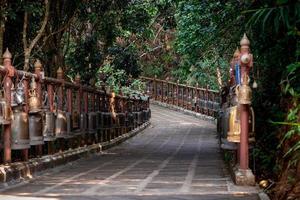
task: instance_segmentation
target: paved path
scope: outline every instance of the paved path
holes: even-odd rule
[[[258,199],[255,193],[249,194],[249,188],[235,187],[225,169],[219,150],[215,133],[215,125],[201,120],[156,106],[152,106],[152,125],[140,134],[116,147],[96,155],[70,163],[65,166],[44,173],[28,183],[24,183],[1,192],[0,199],[11,200],[9,199],[36,200],[46,199],[51,200],[88,199],[114,200],[141,199],[150,200],[163,199],[161,200],[174,199],[179,200],[200,199],[207,200],[218,199],[222,200],[233,199],[253,200]]]

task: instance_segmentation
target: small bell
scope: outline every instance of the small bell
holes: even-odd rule
[[[241,130],[240,126],[239,115],[238,107],[237,106],[233,106],[228,110],[229,112],[229,126],[227,136],[227,140],[230,142],[240,142],[240,134]]]
[[[29,112],[32,113],[40,112],[41,110],[41,103],[37,96],[36,91],[36,83],[34,78],[32,78],[31,87],[32,89],[29,90]]]
[[[18,105],[24,104],[25,102],[25,96],[24,89],[24,85],[20,82],[17,86],[15,93],[15,100]]]
[[[252,94],[251,88],[249,86],[249,81],[250,83],[249,76],[245,74],[244,75],[242,81],[242,85],[238,85],[236,88],[236,92],[238,99],[238,103],[241,104],[251,104]]]
[[[0,124],[10,124],[11,116],[12,112],[11,114],[11,108],[7,105],[5,97],[5,93],[4,90],[0,90]]]

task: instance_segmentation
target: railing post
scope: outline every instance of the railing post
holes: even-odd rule
[[[49,104],[49,111],[53,113],[54,111],[54,92],[53,85],[51,84],[47,84],[47,89]],[[54,152],[54,143],[53,141],[49,141],[48,144],[48,154],[53,154]]]
[[[155,75],[153,82],[154,80],[154,99],[157,100],[157,81],[156,80],[157,76]]]
[[[25,77],[23,80],[24,90],[24,102],[26,102],[24,106],[23,107],[24,110],[27,114],[29,111],[29,107],[28,103],[29,97],[29,82],[28,78]],[[21,150],[22,152],[22,160],[24,161],[28,161],[29,157],[29,149],[25,149]]]
[[[199,104],[198,106],[200,98],[199,89],[199,85],[197,82],[196,87],[196,102],[195,100],[196,104],[195,102],[196,112],[199,112]]]
[[[42,83],[42,77],[41,73],[42,69],[42,65],[40,61],[40,60],[37,59],[35,63],[34,64],[34,70],[35,68],[34,72],[37,76],[38,78],[36,83],[36,87],[37,97],[41,103],[43,102],[42,97],[42,86],[41,81]],[[37,145],[36,148],[38,156],[42,156],[43,152],[43,146],[41,145]]]
[[[5,68],[7,71],[7,77],[6,75],[4,81],[4,85],[5,97],[7,106],[11,109],[11,92],[12,80],[11,80],[15,73],[15,69],[14,68],[11,64],[11,60],[12,56],[10,52],[9,52],[7,48],[3,56],[3,64]],[[3,160],[5,164],[11,163],[11,124],[6,124],[2,127],[4,127],[3,135],[4,149],[4,158]]]
[[[164,102],[164,83],[165,82],[161,81],[161,91],[160,89],[161,93],[161,102]]]
[[[253,185],[255,184],[255,180],[254,176],[252,172],[249,168],[249,144],[248,146],[249,138],[249,104],[239,104],[240,112],[240,123],[241,127],[240,144],[239,161],[240,159],[239,167],[238,171],[235,173],[236,183],[242,185]],[[240,43],[241,47],[240,63],[241,65],[241,77],[247,76],[249,75],[249,71],[253,64],[252,54],[250,54],[250,42],[245,33]]]
[[[176,85],[176,95],[177,93],[176,98],[177,98],[176,102],[176,106],[179,106],[179,80],[177,80]]]
[[[60,86],[58,90],[58,95],[59,101],[57,106],[59,110],[63,110],[63,103],[64,99],[63,90],[64,84],[60,85]],[[64,73],[61,67],[59,67],[57,71],[57,79],[61,80],[62,82],[64,79]],[[63,140],[60,140],[59,143],[59,147],[60,149],[58,150],[63,151],[65,150],[65,146]]]

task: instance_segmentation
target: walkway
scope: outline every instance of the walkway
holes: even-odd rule
[[[226,171],[219,150],[216,137],[214,124],[156,106],[152,106],[152,125],[143,132],[119,146],[88,158],[82,159],[64,166],[44,173],[28,183],[17,186],[1,192],[4,196],[0,196],[1,200],[19,199],[26,200],[39,200],[43,199],[52,200],[86,199],[116,200],[139,199],[151,200],[160,199],[164,200],[171,199],[203,199],[207,200],[218,199],[222,200],[233,199],[253,200],[258,199],[256,194],[243,193],[250,188],[235,187]]]

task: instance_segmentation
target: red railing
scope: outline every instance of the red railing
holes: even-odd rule
[[[189,110],[209,116],[216,117],[220,106],[220,95],[219,91],[209,89],[208,87],[204,88],[195,87],[172,82],[166,80],[162,80],[155,78],[144,77],[140,77],[146,84],[146,92],[153,100],[158,101],[165,103],[170,104]]]
[[[3,66],[0,66],[0,72],[3,76],[4,102],[1,107],[6,106],[10,110],[15,109],[12,105],[14,98],[12,96],[14,85],[22,84],[24,95],[24,102],[20,107],[24,117],[35,115],[31,113],[29,90],[36,89],[36,98],[41,105],[39,113],[43,114],[43,131],[48,122],[44,117],[46,112],[54,113],[55,126],[60,126],[57,120],[60,112],[66,117],[67,124],[66,130],[61,132],[60,136],[56,127],[53,138],[46,141],[46,136],[39,132],[36,133],[43,138],[42,144],[32,145],[27,146],[22,144],[20,148],[12,149],[13,140],[17,138],[26,143],[29,138],[30,142],[34,133],[30,132],[29,137],[24,139],[22,135],[13,135],[11,133],[22,134],[22,128],[19,130],[12,130],[12,119],[8,119],[11,122],[3,124],[0,151],[4,154],[1,157],[1,163],[8,163],[21,160],[25,161],[32,157],[40,156],[44,154],[50,154],[70,148],[75,148],[83,145],[101,142],[106,142],[120,136],[142,124],[148,120],[145,113],[150,112],[148,99],[142,98],[140,96],[128,97],[106,92],[104,88],[93,86],[82,85],[78,74],[74,82],[70,82],[64,79],[64,74],[60,67],[57,72],[57,78],[43,77],[42,64],[38,61],[34,64],[35,69],[34,73],[17,70],[11,65],[11,55],[7,50],[3,57]],[[24,126],[30,128],[31,123]],[[13,118],[15,113],[10,113]],[[135,114],[139,117],[134,118]],[[21,123],[20,128],[24,125]]]

